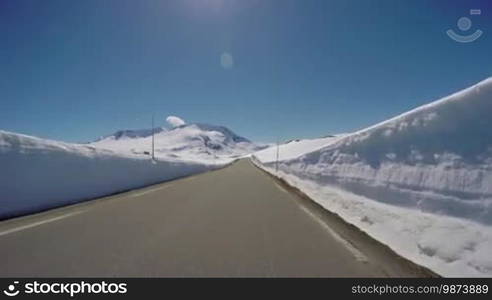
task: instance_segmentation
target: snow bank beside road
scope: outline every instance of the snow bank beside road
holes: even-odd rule
[[[426,267],[443,276],[450,277],[492,277],[492,227],[483,225],[462,219],[432,214],[379,202],[329,185],[321,185],[317,182],[281,171],[276,174],[274,168],[263,166],[256,161],[258,166],[283,179],[291,185],[301,190],[312,199],[326,209],[337,214],[347,222],[356,226],[377,240],[387,245],[400,255],[414,262]]]
[[[302,155],[316,150],[329,145],[335,142],[340,139],[343,135],[337,136],[330,136],[321,138],[313,139],[292,140],[284,144],[279,145],[279,160],[286,160],[296,158]],[[275,145],[260,151],[254,153],[254,156],[264,163],[269,162],[276,162],[277,146]]]
[[[107,150],[98,149],[87,145],[79,145],[41,139],[24,135],[0,131],[0,219],[33,212],[102,196],[117,192],[140,187],[225,166],[226,162],[217,163],[209,162],[205,163],[175,160],[160,160],[153,163],[147,156],[123,155]]]
[[[443,275],[452,276],[492,276],[492,182],[492,79],[488,79],[467,89],[363,130],[345,136],[321,148],[307,150],[298,157],[280,160],[279,175],[308,194],[315,200],[331,211],[337,213],[406,257],[424,265]],[[260,155],[255,159],[272,173],[275,167],[274,159]]]
[[[427,212],[464,218],[492,226],[492,79],[488,79],[472,87],[435,102],[421,107],[366,129],[345,136],[321,149],[314,149],[297,158],[282,160],[278,168],[302,178],[311,179],[323,185],[333,185],[376,200],[390,204],[419,209]],[[263,163],[272,164],[271,160],[265,159],[260,155],[256,157]]]

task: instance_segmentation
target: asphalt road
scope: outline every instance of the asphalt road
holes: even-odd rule
[[[0,277],[30,276],[75,277],[123,276],[128,277],[190,277],[216,276],[223,277],[286,277],[423,276],[428,275],[425,270],[397,256],[390,250],[316,205],[283,186],[244,159],[227,168],[54,210],[6,221],[0,223]]]

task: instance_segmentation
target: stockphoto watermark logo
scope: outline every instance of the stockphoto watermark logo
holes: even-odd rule
[[[19,281],[14,281],[13,283],[9,284],[3,292],[5,296],[14,297],[20,294],[64,294],[73,297],[78,294],[127,294],[127,283],[109,283],[104,281],[98,282],[84,282],[86,281],[64,283],[58,282],[43,282],[35,281],[19,284]]]
[[[469,43],[474,41],[481,37],[484,31],[477,29],[474,31],[470,30],[472,26],[472,20],[468,17],[463,17],[459,18],[457,22],[457,26],[461,33],[456,33],[452,28],[446,31],[447,35],[452,39],[457,42],[464,43]],[[480,16],[482,13],[481,9],[470,9],[470,16]]]
[[[13,284],[9,284],[7,288],[3,291],[5,295],[10,296],[8,297],[16,296],[21,292],[17,289],[17,285],[20,283],[18,281],[14,281]]]

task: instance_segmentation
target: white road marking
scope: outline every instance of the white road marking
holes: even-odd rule
[[[167,185],[165,186],[156,188],[144,191],[137,193],[131,195],[131,197],[137,197],[142,196],[146,194],[161,190],[165,189],[171,186],[172,185]]]
[[[349,250],[358,261],[366,263],[368,261],[367,257],[363,254],[357,249],[348,241],[342,237],[321,220],[315,215],[306,208],[302,206],[301,205],[301,209],[305,212],[313,219],[317,222],[326,230],[339,242]]]
[[[313,213],[303,206],[300,206],[303,211],[305,212],[313,219],[318,223],[331,235],[351,252],[358,261],[364,262],[368,262],[368,261],[367,257],[363,254],[350,243],[350,242],[343,238],[326,224],[315,215]],[[276,182],[274,180],[274,183],[281,191],[285,193],[289,193],[286,189]]]
[[[289,194],[289,193],[286,189],[276,182],[274,180],[274,183],[277,187],[278,188],[283,192]]]
[[[83,213],[86,210],[81,210],[83,211],[78,211],[51,218],[39,221],[29,224],[9,229],[2,231],[0,231],[0,236],[6,235],[12,233],[20,231],[52,222],[53,222],[69,217]]]

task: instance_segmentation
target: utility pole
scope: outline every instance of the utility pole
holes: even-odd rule
[[[154,160],[154,114],[152,114],[152,160]]]
[[[276,157],[276,173],[278,173],[278,169],[279,157],[279,140],[277,139]]]

